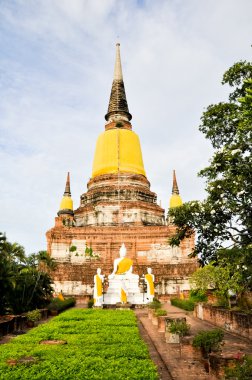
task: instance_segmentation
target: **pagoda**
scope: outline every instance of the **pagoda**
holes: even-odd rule
[[[119,42],[116,46],[116,56],[114,74],[110,98],[107,112],[105,116],[105,130],[98,136],[94,158],[91,178],[87,185],[87,191],[80,196],[80,206],[74,211],[70,188],[70,174],[68,174],[64,193],[55,222],[55,226],[47,232],[48,253],[57,261],[57,268],[53,275],[55,291],[70,295],[77,296],[80,300],[92,294],[93,278],[98,268],[102,269],[103,274],[107,275],[111,272],[114,260],[118,255],[121,244],[124,243],[127,249],[127,254],[133,261],[133,271],[142,278],[148,267],[151,267],[156,279],[156,290],[160,295],[167,296],[189,290],[189,277],[197,267],[196,260],[188,257],[194,246],[194,237],[186,239],[177,247],[171,247],[168,242],[176,227],[165,218],[165,210],[157,204],[157,196],[150,188],[150,183],[147,178],[144,166],[139,138],[132,128],[131,122],[132,116],[129,112],[123,78]],[[170,207],[177,207],[183,204],[179,192],[174,170],[172,193],[170,200]]]

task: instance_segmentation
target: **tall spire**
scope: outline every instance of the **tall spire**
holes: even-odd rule
[[[70,174],[68,171],[67,178],[65,188],[64,196],[71,196],[70,185]]]
[[[120,50],[120,45],[118,42],[116,45],[116,57],[114,71],[114,80],[121,80],[123,81],[122,67],[121,63]]]
[[[114,75],[111,92],[109,104],[107,113],[105,116],[106,121],[110,122],[115,121],[131,121],[132,116],[129,112],[126,96],[123,79],[121,62],[120,53],[120,45],[118,42],[116,45],[116,58],[115,62]]]
[[[175,170],[173,170],[173,183],[172,190],[172,194],[179,194],[179,191],[177,183],[176,174]]]

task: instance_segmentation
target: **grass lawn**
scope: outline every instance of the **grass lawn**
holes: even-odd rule
[[[140,337],[133,311],[78,309],[73,309],[60,314],[49,322],[31,330],[26,334],[12,339],[9,343],[0,346],[0,380],[11,380],[20,379],[25,380],[48,379],[60,380],[89,379],[137,379],[150,380],[158,379],[156,367],[150,359],[147,347]],[[18,363],[12,367],[5,362],[10,359],[18,359],[31,356],[37,360],[32,363]],[[66,345],[48,345],[40,344],[41,340],[59,339],[67,341]]]

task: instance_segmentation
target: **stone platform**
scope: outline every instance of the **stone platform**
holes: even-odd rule
[[[104,304],[110,305],[114,305],[121,302],[120,294],[121,292],[121,286],[127,290],[127,301],[134,305],[139,305],[144,304],[144,300],[143,293],[140,292],[139,283],[139,275],[133,275],[129,278],[124,275],[116,275],[116,277],[112,279],[109,279],[109,286],[107,291],[104,295]]]

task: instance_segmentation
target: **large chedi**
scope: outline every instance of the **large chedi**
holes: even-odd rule
[[[132,117],[128,109],[123,79],[120,56],[119,43],[116,46],[116,59],[114,76],[108,110],[105,118],[107,122],[105,126],[105,131],[98,136],[93,164],[92,177],[88,184],[88,191],[81,196],[81,203],[79,209],[75,211],[76,226],[97,225],[105,225],[112,226],[120,224],[138,224],[161,225],[165,223],[164,210],[156,204],[156,194],[150,191],[150,184],[147,180],[143,162],[139,138],[133,130],[130,121]]]
[[[118,255],[121,244],[125,243],[127,254],[133,261],[133,271],[142,278],[146,272],[147,266],[151,266],[156,280],[156,291],[165,295],[179,292],[189,289],[188,278],[197,266],[196,261],[187,257],[194,245],[193,238],[184,240],[179,248],[172,248],[168,243],[169,236],[174,232],[175,226],[165,220],[165,210],[158,205],[156,194],[151,191],[144,167],[140,143],[138,136],[132,129],[131,121],[132,116],[129,112],[124,85],[122,71],[120,55],[120,45],[117,43],[114,75],[105,126],[105,131],[101,133],[97,140],[93,163],[92,176],[87,185],[87,191],[80,196],[80,207],[74,211],[70,188],[70,178],[68,173],[65,190],[55,222],[55,227],[47,232],[48,251],[58,263],[57,269],[54,273],[54,281],[56,292],[61,290],[66,294],[76,295],[81,298],[92,294],[93,278],[98,268],[102,268],[102,272],[107,275],[111,272],[114,260]],[[172,194],[170,201],[170,207],[176,207],[182,204],[174,171]]]

